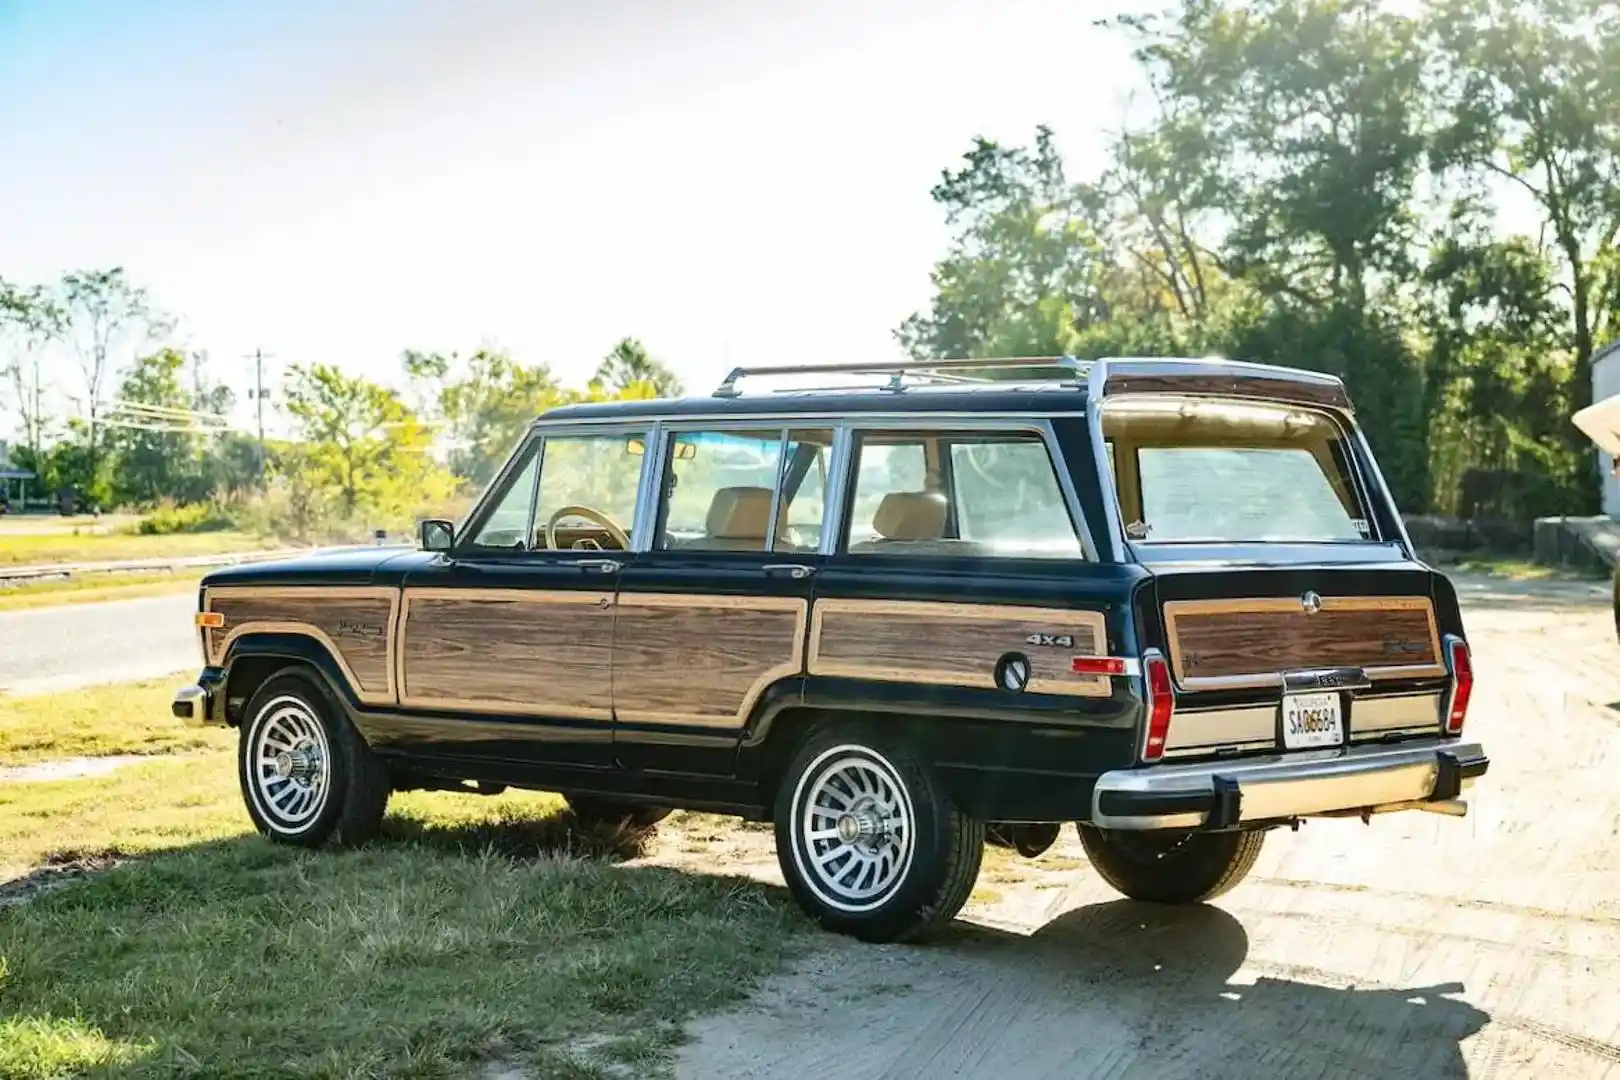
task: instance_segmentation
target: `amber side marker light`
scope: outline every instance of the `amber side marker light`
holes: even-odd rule
[[[1461,733],[1464,727],[1474,682],[1474,675],[1471,662],[1471,652],[1467,644],[1459,638],[1452,637],[1447,639],[1447,650],[1451,668],[1453,685],[1449,700],[1445,729],[1448,734],[1456,735]]]
[[[224,627],[224,617],[222,613],[209,611],[197,613],[195,617],[195,625],[200,628],[216,629]]]
[[[1147,697],[1148,722],[1142,752],[1143,762],[1155,762],[1162,759],[1174,710],[1174,695],[1168,663],[1161,655],[1151,655],[1144,658],[1143,667]]]

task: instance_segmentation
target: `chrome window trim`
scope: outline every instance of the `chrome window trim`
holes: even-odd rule
[[[971,414],[969,418],[945,420],[944,414],[906,414],[900,419],[865,415],[850,418],[841,426],[848,439],[840,469],[841,479],[836,527],[828,533],[825,520],[821,548],[822,555],[847,554],[844,544],[849,497],[853,489],[856,439],[862,433],[912,430],[935,431],[947,435],[957,432],[990,432],[1035,435],[1045,448],[1073,529],[1081,546],[1081,561],[1091,563],[1100,561],[1087,518],[1080,507],[1069,466],[1061,450],[1050,417],[1033,418],[1008,414]],[[1056,564],[1076,561],[1065,557],[1041,560]],[[1011,559],[1017,556],[981,556],[992,559]]]
[[[1396,539],[1409,559],[1416,559],[1416,553],[1403,518],[1385,480],[1380,466],[1365,437],[1365,433],[1358,424],[1351,424],[1362,467],[1357,472],[1369,471],[1379,497],[1387,508],[1395,523],[1397,536],[1389,539]]]
[[[837,553],[846,515],[854,441],[854,434],[850,424],[842,423],[835,426],[824,497],[824,512],[818,546],[818,555],[824,559]]]
[[[1109,466],[1109,457],[1103,432],[1101,414],[1108,374],[1106,361],[1099,361],[1093,364],[1088,375],[1088,389],[1085,415],[1090,437],[1095,469],[1101,490],[1105,526],[1109,542],[1109,562],[1124,562],[1131,551],[1125,539],[1119,511],[1117,487],[1113,470]]]

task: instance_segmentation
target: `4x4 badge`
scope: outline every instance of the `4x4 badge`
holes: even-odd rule
[[[1040,633],[1034,633],[1025,638],[1025,643],[1034,646],[1068,648],[1072,648],[1074,643],[1072,635],[1064,634],[1057,635]]]
[[[1301,597],[1301,607],[1305,614],[1314,615],[1322,609],[1322,599],[1319,594],[1314,591],[1307,591]]]

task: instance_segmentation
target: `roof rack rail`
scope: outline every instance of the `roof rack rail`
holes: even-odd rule
[[[759,376],[821,374],[855,374],[888,375],[891,381],[883,388],[890,391],[902,391],[907,376],[938,382],[987,382],[959,373],[983,370],[1024,370],[1044,372],[1066,372],[1080,380],[1088,373],[1088,364],[1069,356],[1044,357],[955,358],[934,360],[817,364],[797,366],[735,367],[712,393],[713,397],[730,398],[741,396],[736,384],[742,379]]]

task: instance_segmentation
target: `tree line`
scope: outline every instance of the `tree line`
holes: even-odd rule
[[[1149,97],[1136,119],[1113,135],[1106,165],[1096,176],[1070,177],[1048,127],[1023,146],[979,138],[931,191],[952,236],[933,272],[934,299],[896,329],[897,340],[914,356],[1216,354],[1335,372],[1345,378],[1394,492],[1405,510],[1513,518],[1596,509],[1595,458],[1568,416],[1590,401],[1593,356],[1620,332],[1620,7],[1611,0],[1435,0],[1398,6],[1379,0],[1178,0],[1157,15],[1104,20],[1130,39]],[[20,424],[17,463],[104,502],[226,503],[268,491],[275,517],[313,528],[319,520],[404,516],[408,504],[453,500],[485,483],[530,417],[570,399],[672,393],[675,377],[632,338],[618,344],[585,388],[562,387],[548,368],[485,349],[466,356],[406,350],[398,391],[324,364],[294,364],[281,399],[296,431],[265,454],[245,434],[193,426],[229,414],[236,400],[195,355],[163,345],[173,327],[121,269],[70,273],[47,287],[0,282],[0,372]],[[50,384],[72,383],[70,415],[51,415]],[[55,362],[72,378],[50,379]]]
[[[1149,97],[1140,119],[1116,134],[1100,175],[1070,178],[1048,128],[1022,146],[979,138],[931,192],[953,233],[950,249],[934,270],[935,299],[896,331],[913,355],[1220,355],[1330,371],[1345,378],[1402,509],[1487,517],[1592,512],[1598,496],[1593,454],[1568,417],[1590,401],[1593,354],[1620,332],[1620,12],[1613,0],[1432,0],[1414,7],[1371,0],[1185,0],[1158,15],[1108,20],[1131,39]]]
[[[633,337],[617,342],[584,388],[565,387],[544,364],[524,363],[488,347],[467,355],[406,349],[401,358],[401,388],[388,387],[327,362],[291,364],[277,397],[292,427],[291,437],[260,442],[228,424],[238,395],[210,375],[205,355],[164,343],[175,327],[122,268],[68,273],[49,286],[0,281],[0,377],[19,426],[12,465],[35,473],[40,496],[70,490],[80,505],[190,508],[158,515],[176,528],[253,527],[306,539],[354,533],[376,526],[407,527],[415,514],[448,512],[485,485],[536,414],[573,401],[673,395],[682,390],[677,376]],[[78,369],[60,379],[64,364]]]

